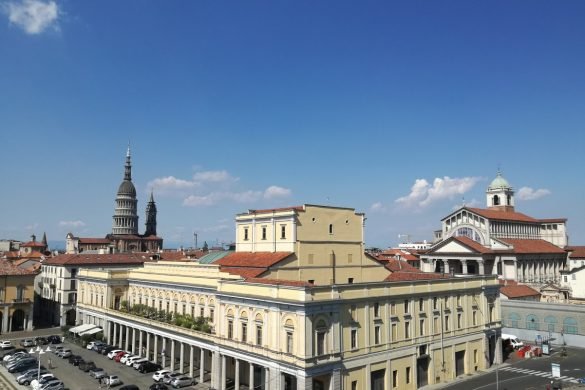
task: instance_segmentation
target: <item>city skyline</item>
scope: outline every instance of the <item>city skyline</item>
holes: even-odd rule
[[[583,13],[585,5],[578,1],[559,4],[510,3],[388,4],[382,2],[319,4],[304,2],[196,3],[177,5],[151,2],[87,4],[30,0],[3,2],[0,6],[0,32],[4,60],[0,62],[0,124],[4,148],[0,160],[4,185],[0,238],[28,241],[30,234],[63,242],[68,231],[80,236],[101,237],[111,232],[116,190],[124,173],[124,159],[128,141],[132,147],[133,179],[138,194],[139,232],[144,232],[144,210],[152,189],[158,210],[158,233],[167,244],[191,246],[196,232],[199,244],[234,241],[234,215],[253,209],[312,204],[351,207],[366,214],[366,245],[384,247],[398,244],[398,235],[408,235],[414,240],[430,240],[441,219],[459,206],[485,207],[485,190],[499,169],[516,191],[516,210],[537,218],[568,218],[569,244],[585,245],[585,186],[582,179],[585,112],[585,62]]]

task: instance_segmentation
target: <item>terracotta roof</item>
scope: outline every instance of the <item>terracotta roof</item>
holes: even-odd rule
[[[45,245],[42,242],[30,241],[20,245],[20,247],[43,247],[44,249]]]
[[[174,251],[170,252],[165,252],[157,253],[159,256],[160,260],[167,261],[173,261],[188,260],[184,252],[180,251]]]
[[[381,260],[384,264],[387,269],[392,272],[420,272],[420,270],[414,267],[408,263],[408,262],[396,259],[389,259],[387,260]]]
[[[140,264],[150,261],[149,257],[141,254],[129,253],[101,254],[86,254],[82,253],[80,254],[64,254],[45,260],[44,265],[99,265],[106,264],[104,265],[123,264]]]
[[[405,250],[399,249],[390,248],[374,256],[377,258],[377,259],[383,261],[389,258],[399,257],[407,261],[419,261],[419,257],[416,255]]]
[[[302,281],[290,280],[273,279],[255,278],[248,278],[245,282],[254,283],[266,284],[275,285],[293,286],[304,287],[310,287],[314,286],[314,284]]]
[[[221,271],[231,273],[229,274],[238,275],[246,279],[251,278],[256,278],[266,271],[266,268],[241,267],[224,267],[226,266],[220,268]]]
[[[475,213],[488,219],[497,220],[511,221],[528,222],[535,223],[540,221],[524,214],[518,212],[512,211],[505,211],[493,209],[465,208]]]
[[[452,239],[461,243],[471,249],[477,252],[482,253],[492,253],[491,249],[487,248],[480,243],[475,241],[468,237],[464,236],[459,236],[455,237],[452,237]]]
[[[549,242],[541,239],[507,239],[499,238],[498,240],[513,246],[512,253],[524,254],[535,253],[533,254],[541,253],[564,254],[565,252],[564,250]]]
[[[0,260],[0,276],[23,275],[33,275],[36,273],[35,272],[27,270],[20,268],[5,260]]]
[[[250,214],[260,214],[277,212],[290,211],[304,211],[304,206],[291,206],[289,207],[278,208],[270,209],[261,209],[257,210],[249,209],[248,213],[241,214],[241,215]]]
[[[565,218],[552,218],[548,219],[539,219],[538,221],[542,223],[563,223],[567,221],[567,219]]]
[[[526,285],[516,284],[509,284],[505,286],[501,286],[500,291],[501,293],[509,298],[531,297],[540,295],[540,293],[532,288]]]
[[[19,266],[25,263],[30,261],[32,262],[39,263],[39,260],[35,259],[27,258],[23,258],[16,260],[12,262],[15,266]]]
[[[222,266],[241,267],[262,267],[267,268],[283,260],[292,254],[292,252],[234,252],[216,261],[215,263]]]
[[[413,272],[397,271],[399,272],[394,272],[385,278],[385,281],[409,281],[428,280],[445,279],[449,279],[451,276],[447,274],[434,273],[426,272],[418,271],[420,272]]]
[[[569,246],[565,249],[571,252],[569,258],[573,259],[578,258],[585,258],[585,246]]]
[[[80,236],[79,241],[79,243],[86,244],[110,244],[111,242],[111,240],[106,238],[93,238],[85,237],[81,238]]]

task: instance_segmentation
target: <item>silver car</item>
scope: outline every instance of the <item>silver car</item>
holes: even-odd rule
[[[183,375],[178,377],[177,377],[171,381],[170,385],[174,388],[179,388],[189,386],[193,384],[195,384],[195,380],[192,378],[188,376]]]

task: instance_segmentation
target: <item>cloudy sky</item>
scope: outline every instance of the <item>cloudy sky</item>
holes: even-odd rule
[[[500,168],[516,191],[517,210],[538,218],[567,217],[571,244],[585,244],[585,38],[585,2],[496,1],[492,2],[282,1],[195,1],[191,2],[115,1],[0,0],[0,173],[2,180],[0,215],[0,238],[28,240],[30,234],[47,232],[49,240],[63,240],[67,232],[99,238],[110,232],[116,191],[123,176],[124,155],[129,142],[132,149],[134,182],[138,191],[141,227],[149,191],[153,191],[158,207],[159,233],[170,246],[193,244],[193,233],[209,244],[234,240],[234,216],[251,208],[267,208],[311,203],[352,207],[367,214],[366,244],[384,247],[397,244],[399,235],[408,235],[414,240],[431,239],[443,216],[462,204],[484,207],[485,189]]]

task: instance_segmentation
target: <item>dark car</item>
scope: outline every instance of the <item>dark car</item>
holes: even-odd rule
[[[90,361],[87,361],[80,363],[78,366],[79,369],[85,372],[89,372],[92,369],[96,368],[96,366],[94,362]]]
[[[149,390],[167,390],[169,389],[168,386],[162,383],[153,383],[149,388]]]
[[[52,336],[48,336],[47,339],[48,343],[54,344],[58,344],[62,343],[62,339],[61,336],[55,335],[50,335]]]
[[[151,362],[143,362],[145,363],[141,363],[138,367],[137,370],[142,373],[148,373],[160,370],[162,369],[162,365]]]
[[[39,336],[34,339],[35,345],[45,345],[49,343],[48,339],[45,337]]]
[[[31,357],[23,359],[12,365],[8,368],[8,372],[13,373],[18,373],[32,368],[38,364],[37,360],[35,358]]]
[[[113,346],[107,346],[101,350],[100,353],[103,355],[108,355],[108,353],[112,351],[117,349],[117,347]]]
[[[28,350],[24,348],[17,348],[8,351],[1,355],[2,357],[2,359],[7,356],[10,356],[18,352],[28,352]]]
[[[131,384],[127,385],[125,385],[119,388],[119,390],[140,390],[138,386]]]

